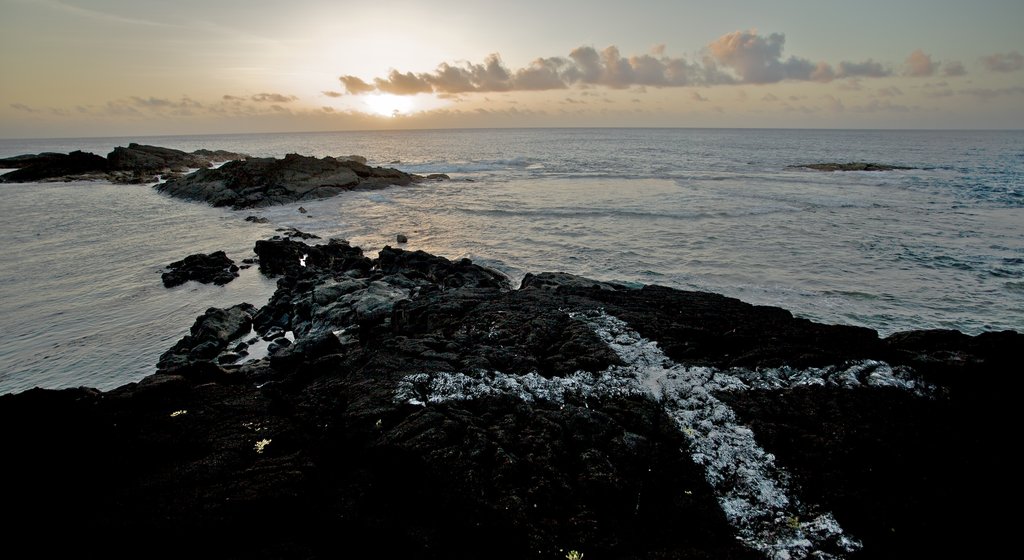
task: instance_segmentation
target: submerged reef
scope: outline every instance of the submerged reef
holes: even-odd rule
[[[517,289],[501,274],[470,262],[388,247],[371,257],[341,239],[313,245],[291,237],[256,242],[260,271],[277,279],[277,291],[264,307],[210,308],[160,360],[156,374],[106,393],[90,389],[36,390],[0,397],[0,441],[4,441],[5,508],[17,514],[7,525],[7,547],[30,543],[34,552],[72,551],[78,556],[325,558],[371,549],[378,557],[565,559],[571,550],[592,558],[880,558],[1000,551],[1013,534],[1003,508],[1006,488],[1012,487],[1017,355],[1024,335],[1008,331],[969,336],[953,331],[914,331],[881,338],[871,329],[814,323],[775,307],[756,306],[719,295],[651,286],[636,288],[559,273],[528,274]]]

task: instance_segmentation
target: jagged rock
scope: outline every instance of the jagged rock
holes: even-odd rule
[[[827,163],[820,163],[806,164],[790,166],[790,168],[802,168],[820,171],[880,171],[903,170],[917,169],[918,168],[875,163],[861,162],[840,163],[831,162]]]
[[[246,155],[219,150],[215,151],[205,150],[200,150],[190,153],[174,149],[134,143],[130,143],[127,147],[115,147],[107,157],[111,169],[151,175],[162,172],[183,172],[191,168],[200,168],[209,167],[213,162],[230,160],[245,159]]]
[[[245,217],[245,221],[260,224],[264,224],[269,223],[269,219],[265,217],[261,217],[252,215]]]
[[[321,239],[317,235],[304,232],[293,227],[289,227],[287,228],[279,228],[275,231],[280,232],[282,237],[290,239],[300,239],[304,240],[315,239]]]
[[[1020,381],[1013,368],[1024,334],[1007,332],[968,336],[948,330],[901,333],[884,339],[867,329],[813,323],[776,308],[756,306],[718,295],[652,286],[632,287],[552,272],[528,275],[516,290],[501,275],[472,263],[386,247],[373,260],[340,239],[316,246],[281,238],[256,243],[262,269],[278,276],[278,289],[266,306],[208,310],[146,380],[104,393],[89,390],[35,391],[0,397],[0,436],[4,451],[5,506],[20,513],[6,523],[9,547],[30,541],[37,551],[65,547],[79,556],[125,556],[160,541],[158,556],[334,557],[340,541],[353,550],[379,550],[386,556],[425,558],[563,558],[573,549],[588,558],[941,557],[956,549],[987,557],[1013,543],[1015,517],[1005,514],[1005,490],[1015,485],[1013,446]],[[239,341],[253,329],[274,341],[270,357],[238,364]],[[38,540],[27,536],[37,527],[61,527],[63,539]],[[785,469],[778,488],[761,473]],[[743,454],[732,442],[749,440],[757,453]],[[708,409],[681,408],[683,400]],[[117,530],[118,539],[94,538]]]
[[[183,284],[188,281],[192,280],[202,283],[213,283],[217,285],[225,285],[238,276],[238,268],[230,258],[222,251],[217,251],[209,254],[193,254],[180,261],[176,261],[168,265],[168,272],[162,273],[162,280],[165,286],[169,288]]]
[[[14,171],[0,175],[0,182],[30,182],[61,179],[70,180],[79,176],[90,176],[101,175],[110,169],[108,161],[102,157],[94,154],[80,151],[75,151],[68,154],[47,153],[34,156],[30,155],[18,156],[3,161],[10,161],[12,166],[19,167]]]
[[[377,188],[393,185],[406,185],[416,180],[416,177],[394,169],[367,166],[356,161],[328,157],[319,158],[290,154],[283,159],[259,158],[230,162],[216,169],[207,169],[157,185],[158,190],[179,198],[206,202],[215,206],[231,206],[236,209],[259,207],[298,201],[329,197],[354,188]]]
[[[408,238],[406,235],[402,234],[397,234],[396,237],[396,242],[402,244],[406,243],[408,242]]]
[[[17,156],[0,161],[0,167],[7,165],[20,169],[0,176],[0,182],[28,182],[61,179],[69,180],[90,179],[102,179],[117,183],[140,183],[156,181],[158,175],[172,175],[181,173],[191,168],[209,167],[212,162],[246,158],[246,155],[223,151],[199,150],[189,153],[174,149],[131,143],[126,147],[117,147],[105,158],[94,154],[75,151],[68,154],[50,153]]]
[[[211,308],[197,318],[190,331],[191,332],[161,356],[157,365],[159,369],[168,370],[179,368],[200,361],[206,361],[214,357],[226,348],[230,342],[251,331],[256,308],[250,304],[244,303],[225,309]]]

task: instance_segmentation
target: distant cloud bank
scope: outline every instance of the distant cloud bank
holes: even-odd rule
[[[646,54],[623,57],[615,45],[599,51],[590,46],[577,47],[566,56],[536,58],[526,67],[511,69],[505,66],[498,54],[491,54],[481,63],[441,63],[434,72],[423,73],[403,72],[392,69],[386,76],[365,80],[350,74],[339,77],[344,92],[324,91],[324,96],[337,97],[346,94],[356,95],[376,92],[404,95],[431,93],[447,96],[478,92],[530,91],[565,89],[576,85],[597,86],[619,89],[635,86],[672,87],[732,84],[770,84],[787,80],[825,82],[847,78],[875,78],[895,75],[894,69],[870,59],[862,61],[842,61],[835,65],[796,56],[784,56],[785,35],[779,32],[765,35],[749,30],[725,34],[709,44],[696,59],[666,56],[663,44]],[[907,58],[903,75],[923,77],[934,75],[941,68],[948,77],[967,74],[963,64],[957,61],[939,62],[918,48]],[[1020,53],[994,54],[984,59],[985,67],[998,71],[1011,71],[1022,66]]]

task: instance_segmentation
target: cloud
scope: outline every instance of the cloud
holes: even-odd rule
[[[892,86],[894,87],[889,87],[881,88],[876,91],[877,95],[881,97],[894,97],[903,95],[903,92],[899,88]]]
[[[345,94],[341,92],[331,91],[322,91],[321,94],[328,97],[335,98],[341,97]]]
[[[882,64],[871,60],[860,62],[841,61],[837,69],[827,62],[792,56],[784,57],[785,34],[760,35],[754,30],[729,32],[710,43],[700,57],[693,59],[666,56],[664,45],[658,45],[646,54],[624,56],[614,44],[601,50],[585,45],[571,50],[567,56],[541,57],[520,68],[508,68],[497,53],[487,56],[481,63],[461,62],[441,62],[433,72],[415,73],[392,69],[386,76],[366,80],[349,74],[339,77],[346,93],[355,95],[376,92],[409,95],[428,93],[447,96],[474,93],[518,91],[546,91],[570,88],[599,87],[614,89],[657,87],[705,86],[728,84],[769,84],[787,80],[827,82],[840,78],[885,77],[893,72]],[[914,71],[935,70],[929,56],[917,51],[912,55]]]
[[[401,73],[396,70],[391,70],[387,78],[378,78],[374,80],[375,87],[379,91],[399,95],[413,95],[421,93],[431,93],[434,89],[430,82],[422,75],[415,75],[411,72]]]
[[[893,73],[880,63],[870,59],[866,61],[858,63],[844,61],[839,63],[836,76],[840,78],[857,77],[885,77],[889,76]]]
[[[366,93],[374,91],[374,86],[368,84],[358,77],[347,75],[339,78],[348,93],[353,94],[357,94]]]
[[[826,107],[830,110],[834,112],[844,112],[846,108],[841,100],[831,95],[826,95],[822,98],[826,101]]]
[[[223,95],[222,99],[225,101],[238,102],[244,101],[245,99],[246,98],[230,95]]]
[[[986,101],[1005,95],[1024,95],[1024,87],[1019,86],[996,89],[984,88],[975,88],[958,91],[960,93],[974,96]]]
[[[693,101],[700,102],[707,102],[710,100],[706,97],[702,96],[699,92],[695,91],[691,92],[690,97]]]
[[[983,64],[988,70],[996,72],[1009,72],[1018,71],[1024,68],[1024,56],[1016,51],[1005,53],[997,53],[983,57],[981,60]]]
[[[13,103],[8,106],[14,109],[20,111],[28,113],[37,113],[38,111],[24,104],[20,103]]]
[[[943,74],[946,76],[962,76],[967,74],[967,71],[962,62],[958,61],[948,61],[943,64]]]
[[[859,112],[865,113],[888,112],[896,112],[903,113],[908,112],[912,109],[906,105],[896,104],[887,99],[883,100],[874,99],[864,105],[854,107],[853,110]]]
[[[251,96],[250,99],[255,102],[286,103],[294,101],[298,99],[295,95],[284,95],[276,93],[259,93]]]
[[[783,61],[782,54],[786,35],[779,33],[773,33],[767,36],[757,35],[755,31],[737,31],[722,36],[707,46],[712,58],[718,63],[735,71],[739,76],[741,82],[755,84],[775,83],[786,79],[827,81],[832,79],[833,73],[830,67],[823,63],[815,63],[807,59],[791,56]]]
[[[909,76],[922,77],[932,76],[937,70],[939,66],[939,62],[933,62],[930,55],[924,53],[921,49],[917,49],[910,54],[905,62],[906,68],[905,74]]]

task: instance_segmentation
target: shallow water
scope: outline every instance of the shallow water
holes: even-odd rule
[[[0,392],[79,385],[110,388],[152,373],[157,357],[183,335],[205,307],[265,302],[275,285],[251,269],[226,287],[189,284],[167,291],[159,281],[161,267],[190,253],[223,249],[236,261],[250,255],[253,244],[281,225],[348,239],[372,254],[404,232],[408,246],[452,258],[469,257],[519,280],[527,272],[555,270],[635,284],[649,283],[718,292],[759,304],[777,305],[814,320],[871,327],[885,334],[907,329],[954,328],[971,333],[1002,329],[1024,330],[1024,132],[958,132],[610,129],[560,129],[283,134],[111,139],[0,141],[0,157],[31,152],[82,149],[101,154],[132,141],[185,149],[224,149],[264,156],[363,154],[375,165],[389,165],[415,173],[448,172],[453,181],[343,194],[331,199],[289,205],[238,213],[165,198],[146,186],[117,186],[99,183],[4,185],[0,217],[6,244],[0,262]],[[873,161],[923,168],[907,171],[832,173],[787,169],[788,165],[824,161]],[[267,215],[274,223],[260,226],[242,220],[247,214]]]

